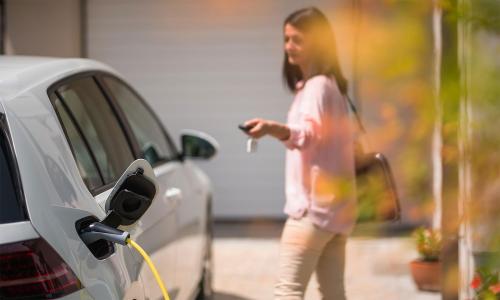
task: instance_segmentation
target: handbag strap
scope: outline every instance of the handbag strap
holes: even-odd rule
[[[363,134],[366,134],[366,131],[361,119],[359,115],[356,107],[353,102],[350,98],[349,95],[345,94],[345,97],[347,100],[348,105],[353,114],[355,118],[359,128]]]

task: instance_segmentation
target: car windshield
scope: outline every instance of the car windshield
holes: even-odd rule
[[[0,208],[0,224],[27,220],[19,197],[19,192],[14,181],[13,164],[9,151],[7,139],[4,134],[0,133]]]

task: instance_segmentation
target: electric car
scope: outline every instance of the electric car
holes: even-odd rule
[[[109,223],[127,232],[151,257],[166,285],[172,299],[209,299],[211,295],[211,186],[209,178],[193,163],[191,159],[209,159],[216,153],[217,144],[210,136],[193,130],[182,133],[179,151],[156,115],[136,91],[112,68],[92,60],[5,56],[0,59],[0,299],[161,299],[161,292],[142,257],[132,249],[103,239],[87,243],[82,239],[82,231],[95,222]],[[125,170],[137,159],[144,159],[151,167],[158,187],[142,214],[135,214],[139,206],[138,202],[125,203],[121,208],[123,214],[128,216],[127,221],[111,220],[116,205],[108,200]]]

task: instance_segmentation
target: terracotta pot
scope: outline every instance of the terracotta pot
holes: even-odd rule
[[[410,263],[410,267],[413,278],[419,290],[428,291],[432,291],[436,292],[440,291],[440,285],[441,265],[439,261],[431,261],[431,262],[419,260],[415,260]]]

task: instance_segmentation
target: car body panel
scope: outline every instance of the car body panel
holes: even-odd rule
[[[201,213],[207,210],[207,203],[206,199],[211,197],[206,194],[207,188],[207,183],[199,179],[206,179],[195,165],[191,161],[186,161],[184,172],[190,183],[191,188],[185,192],[185,196],[177,211],[178,217],[178,242],[179,252],[183,254],[179,259],[177,264],[178,268],[178,275],[181,279],[182,285],[181,291],[189,291],[193,290],[199,281],[202,270],[204,256],[206,249],[206,214]],[[180,295],[185,299],[191,296],[185,294]]]
[[[17,222],[4,224],[0,224],[0,244],[15,243],[21,241],[35,239],[40,237],[29,221],[23,221],[21,222]]]

